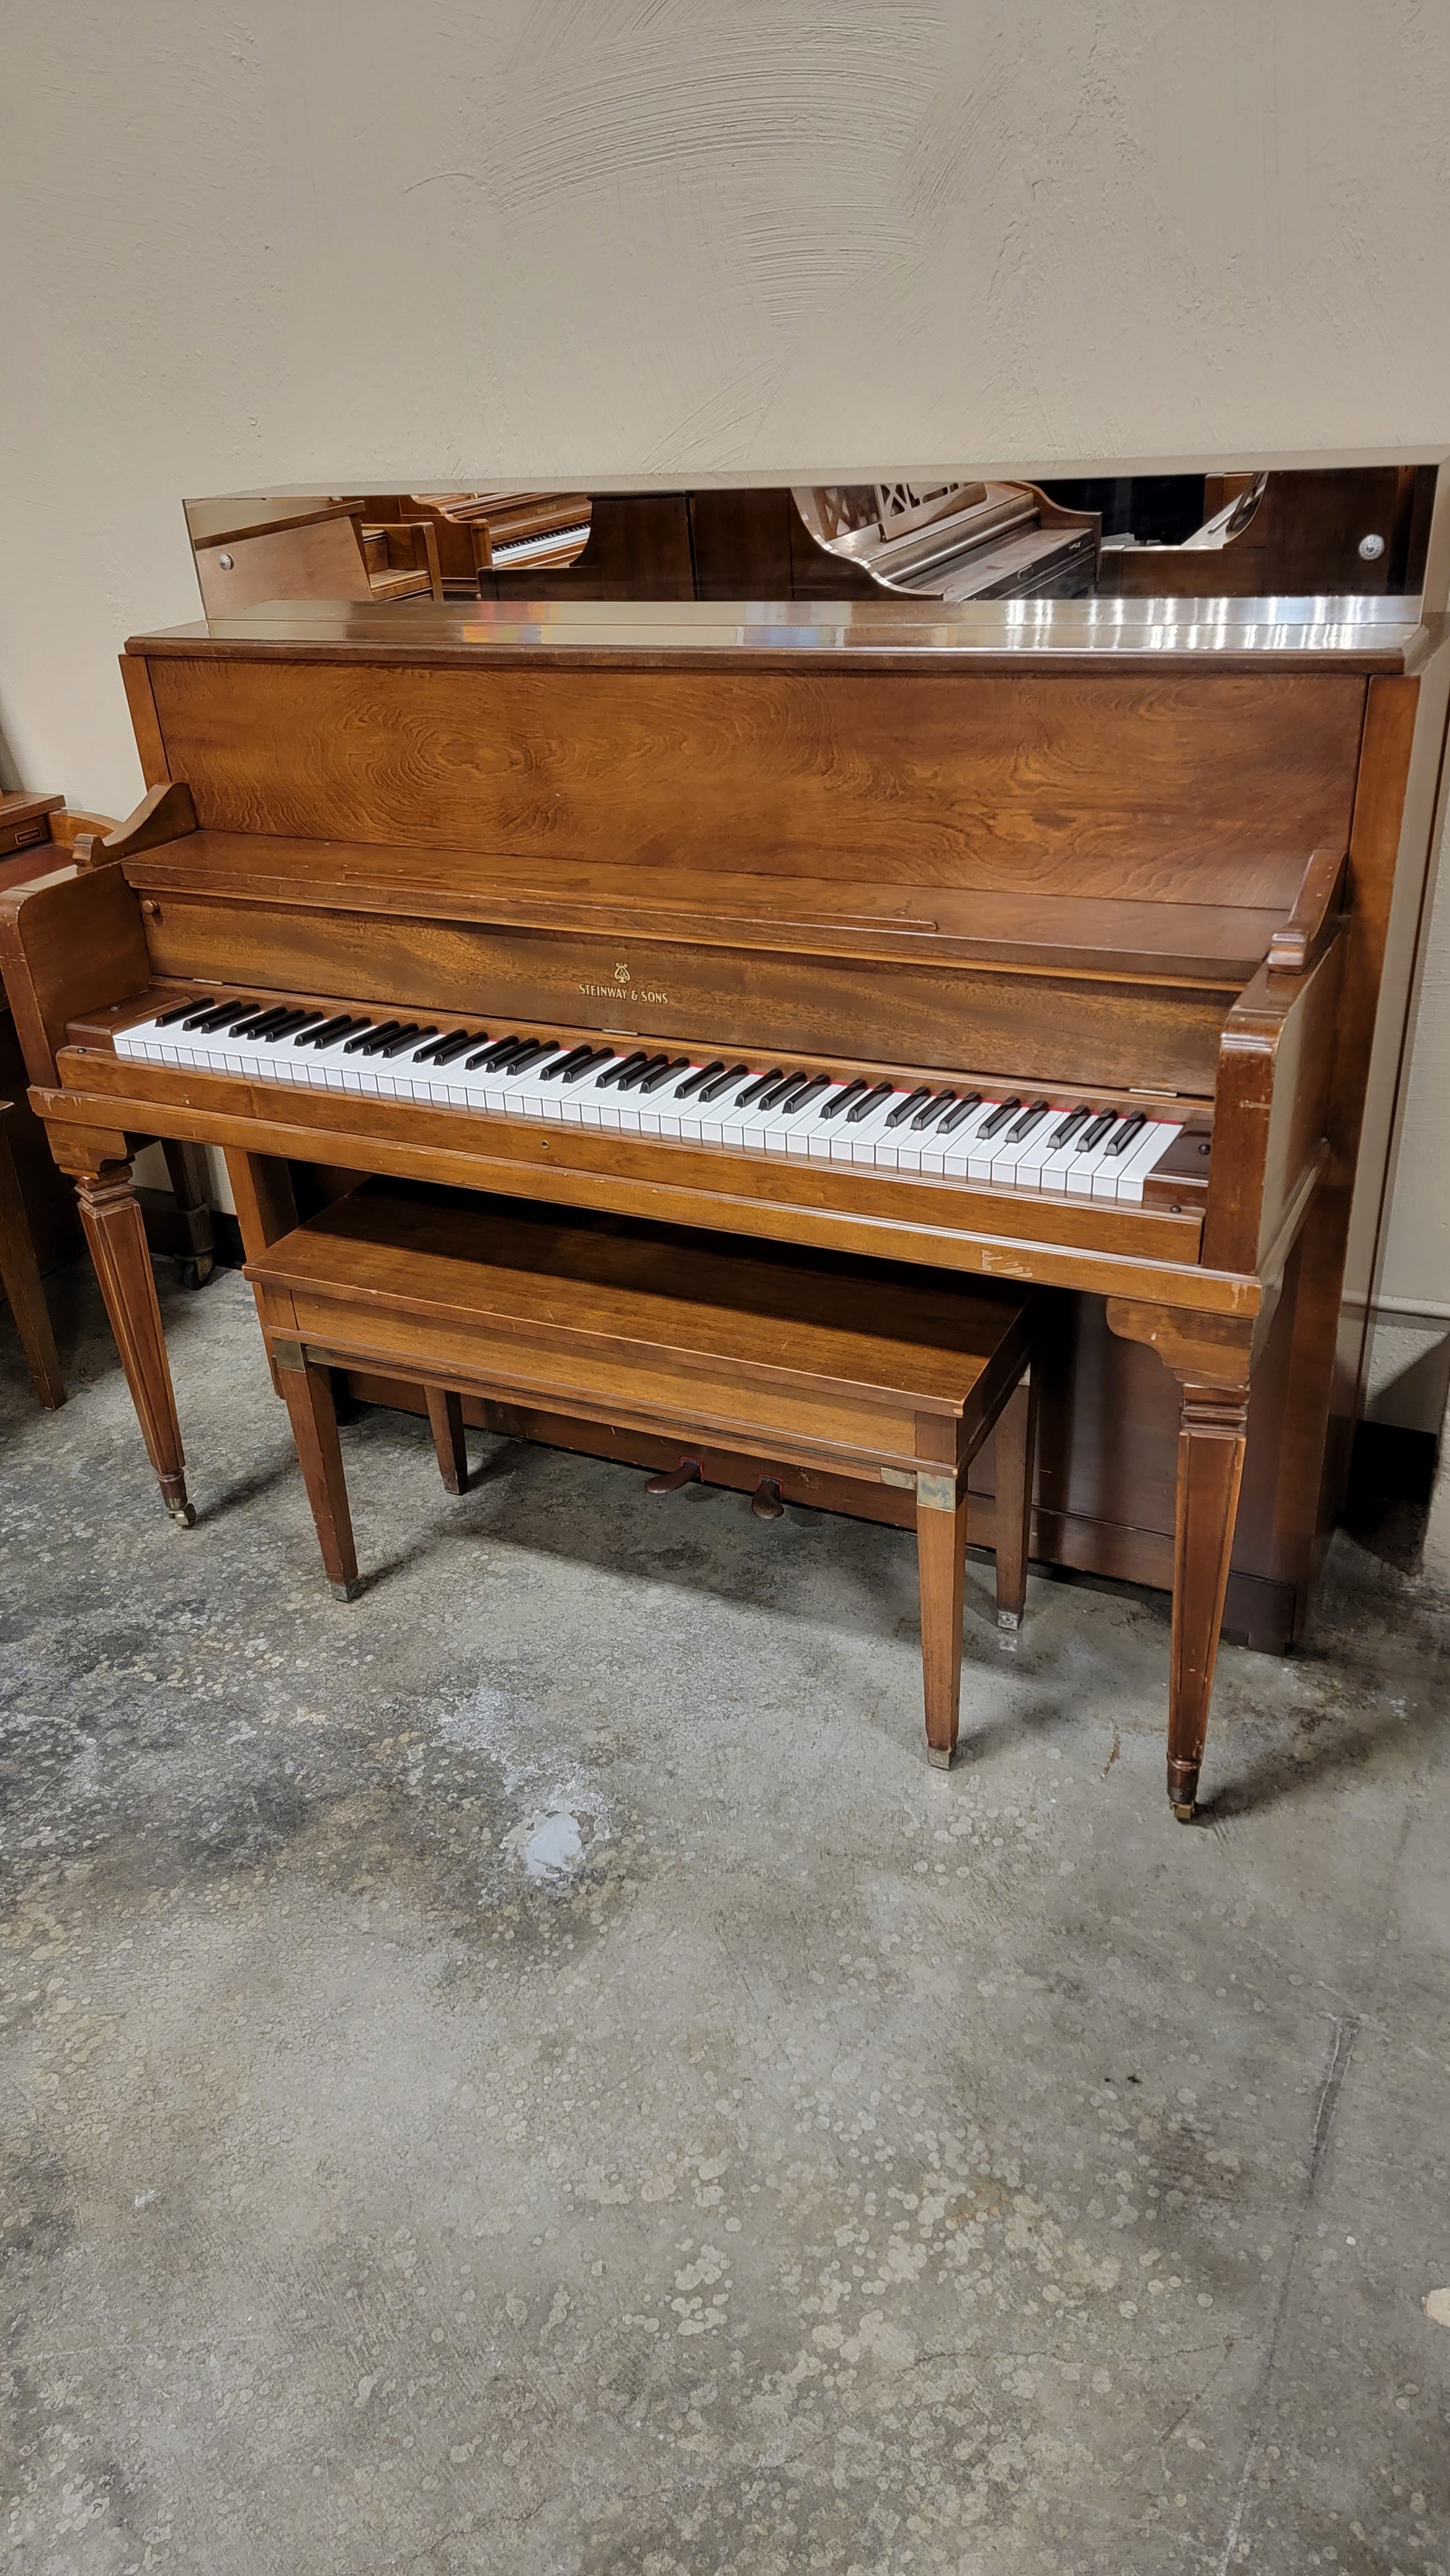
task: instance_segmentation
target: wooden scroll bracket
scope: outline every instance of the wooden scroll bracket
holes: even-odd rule
[[[1289,915],[1271,937],[1266,963],[1272,972],[1302,974],[1315,959],[1341,909],[1348,863],[1347,854],[1328,846],[1312,851]]]
[[[175,781],[151,788],[128,819],[103,837],[83,833],[74,844],[75,863],[81,870],[96,869],[118,863],[141,852],[196,832],[198,824],[191,792],[184,782]]]
[[[55,1161],[75,1179],[81,1220],[140,1426],[168,1513],[179,1526],[189,1528],[196,1521],[194,1508],[187,1498],[182,1445],[170,1369],[142,1214],[134,1190],[126,1137],[55,1123],[48,1128]]]
[[[1251,1371],[1278,1298],[1270,1291],[1258,1317],[1247,1319],[1203,1315],[1109,1298],[1106,1319],[1115,1334],[1153,1346],[1182,1389],[1178,1458],[1166,1790],[1176,1818],[1187,1823],[1194,1817],[1245,1455]]]

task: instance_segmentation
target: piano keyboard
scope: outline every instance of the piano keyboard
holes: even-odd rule
[[[1182,1132],[1181,1124],[1148,1112],[1059,1105],[1033,1092],[923,1084],[912,1088],[779,1066],[763,1071],[740,1062],[585,1042],[523,1037],[234,999],[218,1002],[195,997],[116,1034],[115,1051],[122,1057],[378,1098],[413,1100],[558,1124],[707,1145],[737,1146],[878,1170],[918,1172],[986,1185],[1138,1203],[1147,1177]]]

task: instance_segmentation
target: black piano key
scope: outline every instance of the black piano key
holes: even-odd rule
[[[659,1069],[648,1072],[639,1080],[637,1087],[641,1096],[655,1092],[689,1065],[689,1057],[664,1060]]]
[[[715,1101],[748,1075],[750,1068],[742,1064],[737,1064],[717,1075],[702,1087],[698,1096],[702,1104]]]
[[[699,1068],[677,1086],[674,1096],[678,1100],[686,1099],[699,1090],[702,1098],[706,1096],[702,1087],[715,1076],[725,1071],[724,1061],[717,1059]]]
[[[665,1055],[646,1056],[638,1066],[632,1069],[627,1067],[620,1076],[615,1086],[619,1092],[636,1089],[649,1074],[668,1065],[669,1060]]]
[[[327,1018],[320,1015],[313,1026],[299,1030],[293,1035],[292,1044],[300,1047],[329,1044],[332,1040],[345,1034],[354,1024],[349,1015],[341,1014]]]
[[[794,1069],[781,1076],[757,1097],[756,1104],[761,1111],[772,1110],[781,1105],[789,1094],[806,1078],[799,1069]]]
[[[1030,1105],[1009,1131],[1006,1141],[1010,1144],[1020,1142],[1028,1136],[1048,1112],[1051,1104],[1045,1100],[1040,1100]]]
[[[437,1034],[436,1029],[416,1024],[403,1031],[378,1052],[383,1059],[392,1059],[415,1051],[417,1041]]]
[[[1113,1136],[1106,1149],[1106,1155],[1119,1157],[1147,1123],[1146,1113],[1139,1111],[1126,1118],[1117,1133]]]
[[[487,1033],[453,1030],[431,1038],[426,1045],[420,1046],[415,1052],[415,1061],[445,1065],[477,1043],[480,1036]]]
[[[260,1003],[240,1003],[234,997],[225,1003],[199,1006],[181,1024],[186,1030],[216,1031],[242,1011],[251,1012],[263,1008]]]
[[[957,1104],[941,1121],[937,1131],[938,1137],[954,1132],[981,1106],[982,1096],[978,1091],[963,1096]]]
[[[1117,1122],[1117,1112],[1111,1110],[1099,1114],[1079,1139],[1079,1153],[1091,1152],[1102,1143]]]
[[[832,1078],[824,1073],[809,1078],[799,1087],[788,1094],[780,1104],[783,1114],[795,1114],[806,1107],[832,1086]]]
[[[506,1062],[504,1069],[509,1076],[516,1075],[537,1065],[541,1060],[558,1051],[558,1041],[550,1038],[531,1040]]]
[[[589,1045],[579,1045],[559,1057],[557,1061],[543,1068],[540,1075],[541,1082],[568,1075],[575,1067],[581,1072],[594,1057],[594,1050]]]
[[[586,1050],[582,1058],[570,1071],[561,1069],[563,1082],[572,1085],[592,1072],[599,1076],[614,1061],[612,1051],[608,1049]],[[550,1075],[556,1069],[550,1067]]]
[[[1086,1106],[1078,1106],[1067,1113],[1054,1131],[1049,1141],[1054,1151],[1058,1150],[1073,1138],[1089,1117],[1090,1111]]]
[[[356,1023],[353,1034],[344,1041],[343,1052],[354,1053],[360,1050],[370,1038],[378,1033],[376,1025],[366,1018]],[[395,1028],[397,1023],[383,1023],[384,1030]]]
[[[1022,1107],[1020,1096],[1014,1096],[1000,1105],[982,1125],[978,1132],[980,1138],[994,1137]]]
[[[888,1129],[897,1128],[931,1096],[931,1086],[918,1086],[903,1099],[889,1115],[885,1123]]]
[[[316,1012],[298,1009],[289,1013],[265,1032],[268,1043],[278,1044],[284,1037],[290,1037],[319,1021],[323,1015]]]
[[[883,1101],[892,1097],[893,1085],[883,1081],[868,1090],[863,1097],[847,1113],[847,1124],[859,1124],[878,1109]]]
[[[958,1096],[954,1091],[948,1090],[934,1096],[911,1120],[912,1133],[924,1131],[944,1114],[947,1109],[957,1100]]]
[[[515,1034],[500,1040],[487,1044],[465,1059],[465,1071],[484,1067],[497,1070],[529,1042]]]
[[[225,1033],[232,1036],[244,1034],[251,1038],[259,1038],[269,1034],[274,1025],[290,1016],[289,1006],[279,1004],[250,1014],[229,1024]]]
[[[152,1025],[158,1028],[168,1027],[178,1022],[186,1022],[213,1006],[211,997],[203,997],[200,1001],[194,996],[186,1001],[172,1006],[154,1018]]]
[[[391,1039],[404,1033],[404,1025],[392,1019],[374,1027],[355,1042],[348,1041],[345,1051],[356,1051],[370,1058],[380,1054]]]
[[[822,1120],[828,1121],[835,1118],[870,1088],[865,1079],[858,1077],[844,1087],[834,1099],[822,1106],[819,1115]]]
[[[734,1106],[744,1106],[764,1102],[764,1096],[782,1080],[782,1070],[778,1067],[752,1081],[745,1089],[740,1092]]]
[[[616,1086],[622,1079],[637,1070],[643,1070],[650,1060],[647,1050],[637,1049],[625,1057],[611,1062],[597,1075],[596,1087],[603,1088]]]

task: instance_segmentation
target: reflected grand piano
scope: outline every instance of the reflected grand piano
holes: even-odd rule
[[[938,603],[883,595],[842,603],[302,604],[133,640],[122,663],[149,792],[131,823],[2,903],[0,946],[38,1110],[70,1174],[167,1507],[190,1518],[177,1414],[130,1168],[132,1138],[156,1134],[222,1148],[251,1257],[326,1192],[367,1171],[1024,1281],[1058,1293],[1044,1359],[1036,1554],[1173,1589],[1168,1786],[1177,1813],[1193,1812],[1219,1627],[1280,1648],[1300,1629],[1332,1511],[1355,1370],[1337,1358],[1341,1283],[1401,825],[1440,756],[1445,656],[1402,604],[1367,605],[1331,626],[1286,602],[1179,628],[1163,603]],[[883,1484],[878,1517],[908,1519],[913,1498]],[[991,1541],[987,1485],[973,1496],[972,1536]]]

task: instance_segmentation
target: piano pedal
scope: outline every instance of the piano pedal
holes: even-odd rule
[[[751,1507],[753,1515],[762,1520],[772,1521],[782,1516],[785,1509],[779,1480],[773,1477],[763,1477],[751,1499]]]
[[[702,1461],[694,1457],[682,1457],[674,1470],[664,1471],[647,1481],[645,1492],[653,1496],[670,1494],[695,1481],[703,1481]]]

